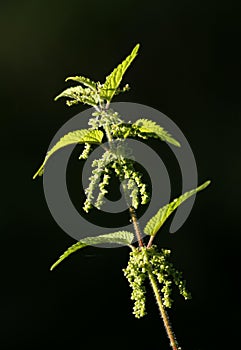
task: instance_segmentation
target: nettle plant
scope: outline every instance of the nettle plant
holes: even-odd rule
[[[85,144],[79,159],[87,160],[93,145],[103,145],[103,154],[99,159],[95,159],[92,164],[93,169],[88,188],[85,189],[86,198],[83,208],[86,213],[94,207],[101,209],[108,191],[108,187],[111,176],[116,176],[122,186],[133,227],[133,232],[121,231],[84,238],[68,248],[52,266],[51,271],[62,261],[71,254],[89,245],[108,244],[112,243],[129,246],[131,250],[127,266],[123,271],[132,289],[131,298],[134,302],[133,314],[138,318],[143,317],[146,312],[145,306],[146,296],[146,279],[150,282],[172,349],[176,350],[180,349],[170,323],[166,309],[171,307],[173,301],[171,297],[172,286],[176,285],[181,295],[187,300],[191,297],[186,287],[186,283],[182,276],[182,273],[175,269],[169,258],[171,250],[161,249],[153,244],[155,237],[174,210],[190,197],[207,187],[211,181],[207,181],[200,186],[187,192],[158,210],[156,214],[147,222],[144,228],[140,228],[136,212],[140,205],[146,205],[150,199],[146,184],[142,181],[142,174],[135,170],[135,161],[131,154],[131,150],[125,142],[126,138],[144,139],[155,138],[174,145],[180,147],[179,142],[160,126],[150,119],[139,119],[133,123],[124,121],[118,113],[110,108],[110,103],[115,95],[129,90],[129,84],[120,89],[120,84],[125,72],[137,55],[139,47],[139,43],[134,48],[130,55],[109,74],[104,83],[96,82],[82,76],[70,77],[66,79],[79,83],[79,85],[68,88],[58,95],[55,100],[63,97],[67,98],[67,105],[71,106],[81,103],[94,107],[94,112],[88,123],[90,127],[87,129],[75,130],[63,136],[47,154],[43,163],[33,178],[42,175],[47,161],[56,151],[71,144]],[[107,140],[107,148],[103,139]]]

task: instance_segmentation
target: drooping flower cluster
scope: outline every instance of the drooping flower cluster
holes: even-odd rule
[[[84,149],[83,150],[79,157],[79,159],[85,159],[83,160],[87,159],[91,150],[91,144],[89,143],[85,143]]]
[[[94,160],[92,164],[93,169],[88,188],[85,190],[86,198],[83,209],[87,212],[94,205],[99,210],[104,202],[104,196],[108,193],[107,186],[112,173],[116,175],[120,182],[123,188],[127,204],[137,209],[140,202],[145,205],[149,200],[149,195],[146,188],[146,184],[142,182],[141,173],[135,170],[134,163],[135,163],[131,148],[128,145],[127,141],[122,137],[113,139],[113,130],[109,127],[115,125],[115,126],[122,125],[123,121],[120,117],[118,113],[110,110],[103,110],[100,112],[95,112],[91,115],[95,116],[89,120],[89,124],[94,129],[105,128],[106,134],[110,133],[111,142],[110,139],[107,145],[102,146],[107,150],[100,159]],[[91,147],[86,145],[81,155],[81,159],[87,159],[90,148]],[[100,191],[96,194],[95,194],[96,190]]]
[[[185,299],[189,299],[191,296],[187,290],[185,280],[182,279],[182,273],[176,270],[168,259],[171,251],[163,249],[159,253],[155,245],[150,248],[143,247],[134,249],[130,254],[128,265],[123,271],[132,289],[131,299],[134,300],[133,314],[138,318],[139,318],[145,315],[145,294],[146,292],[145,281],[149,273],[151,273],[155,275],[162,288],[160,293],[165,306],[170,308],[172,304],[171,294],[172,290],[172,285],[173,283],[178,286],[180,293]]]
[[[127,267],[123,270],[124,274],[128,281],[131,288],[132,288],[131,299],[134,300],[133,313],[137,319],[138,318],[143,317],[146,313],[145,307],[146,295],[145,297],[146,292],[145,281],[148,276],[147,273],[148,266],[148,262],[145,250],[145,248],[141,249],[142,250],[134,249],[130,254],[130,258]]]
[[[154,275],[156,275],[158,281],[162,286],[161,292],[163,293],[163,301],[165,306],[170,308],[173,301],[170,296],[172,291],[172,284],[174,283],[179,289],[180,294],[186,299],[190,299],[191,295],[188,291],[186,287],[186,282],[187,281],[183,280],[182,272],[175,269],[173,265],[168,259],[170,255],[170,250],[165,250],[163,249],[161,253],[157,251],[155,245],[150,249],[153,249],[153,253],[150,257],[150,262],[152,266],[152,271]]]
[[[87,213],[92,207],[93,203],[98,209],[102,205],[104,196],[107,192],[104,186],[108,185],[110,176],[109,171],[108,165],[112,163],[115,158],[114,154],[108,150],[104,153],[100,159],[95,159],[92,163],[93,168],[91,177],[88,179],[90,180],[88,188],[85,190],[86,198],[83,208]],[[96,200],[94,191],[99,188],[99,192],[97,200]]]

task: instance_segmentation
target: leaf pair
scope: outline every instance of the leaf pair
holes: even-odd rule
[[[62,256],[52,265],[51,270],[52,270],[62,261],[71,254],[84,247],[91,245],[110,243],[115,243],[123,245],[131,245],[134,238],[134,234],[130,232],[126,231],[116,231],[118,232],[107,234],[101,235],[94,237],[87,237],[76,243],[66,250]],[[154,237],[159,230],[167,219],[177,207],[181,205],[185,201],[192,196],[198,192],[206,188],[210,183],[210,181],[206,181],[205,183],[195,189],[187,192],[163,207],[149,220],[144,229],[144,233]]]
[[[106,101],[110,103],[114,95],[119,93],[122,91],[127,91],[130,87],[126,85],[123,90],[119,89],[119,86],[126,71],[134,59],[137,55],[139,48],[139,43],[134,48],[129,56],[120,64],[115,68],[111,74],[107,76],[104,85],[97,82],[92,81],[88,78],[82,76],[70,77],[66,79],[66,81],[70,80],[78,82],[84,86],[79,85],[75,87],[71,87],[65,90],[56,97],[55,101],[62,97],[68,98],[67,103],[70,106],[74,104],[81,103],[87,104],[91,106],[98,106],[99,103]]]

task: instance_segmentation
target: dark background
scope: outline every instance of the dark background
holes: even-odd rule
[[[53,136],[63,123],[83,109],[79,107],[67,108],[62,100],[56,104],[52,99],[67,86],[63,80],[68,76],[79,74],[101,81],[130,51],[138,41],[141,45],[140,54],[124,79],[133,87],[128,94],[120,96],[115,100],[141,103],[156,108],[174,120],[188,139],[196,158],[200,183],[210,178],[213,184],[197,197],[192,213],[181,229],[174,236],[168,233],[169,220],[158,242],[161,246],[172,248],[172,260],[179,269],[183,271],[193,295],[192,301],[185,302],[176,294],[174,307],[169,313],[177,337],[184,350],[227,349],[239,345],[239,303],[240,200],[240,3],[236,1],[120,1],[28,1],[0,2],[1,65],[1,177],[1,288],[1,349],[83,348],[87,346],[91,349],[97,346],[112,349],[116,347],[162,349],[170,349],[153,298],[147,304],[148,316],[138,321],[131,314],[133,304],[129,300],[129,288],[121,270],[127,264],[128,248],[108,249],[89,248],[71,257],[53,272],[49,271],[50,264],[74,241],[57,226],[46,205],[41,179],[32,182],[32,176],[38,167]]]

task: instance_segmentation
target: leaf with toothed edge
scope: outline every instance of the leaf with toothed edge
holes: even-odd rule
[[[86,142],[96,144],[102,143],[101,142],[104,135],[102,131],[101,130],[83,129],[81,130],[75,130],[77,131],[70,132],[62,137],[51,149],[46,155],[46,156],[43,163],[39,169],[32,178],[34,179],[38,176],[42,175],[44,171],[44,167],[50,156],[58,150],[66,146],[71,144],[86,143]]]
[[[73,87],[71,87],[66,89],[57,96],[56,96],[54,100],[56,101],[60,98],[65,97],[70,99],[68,100],[67,101],[67,105],[72,106],[70,105],[81,103],[87,104],[91,106],[95,106],[97,103],[97,93],[92,90],[89,88],[84,88],[80,85],[77,86]]]
[[[205,183],[195,189],[192,190],[185,193],[178,198],[173,200],[172,202],[159,209],[157,213],[149,220],[144,229],[144,233],[148,235],[155,236],[156,234],[167,219],[178,206],[193,195],[202,190],[206,188],[210,183],[210,181],[206,181]]]
[[[110,75],[106,77],[106,81],[105,82],[101,88],[101,94],[100,92],[101,98],[106,99],[109,103],[115,94],[115,92],[118,88],[125,73],[127,69],[137,55],[139,48],[140,44],[137,44],[134,48],[129,56],[120,64],[114,69]]]
[[[57,265],[71,254],[75,252],[80,249],[90,245],[93,245],[109,243],[114,243],[122,245],[130,245],[134,238],[134,234],[130,232],[126,231],[117,231],[117,232],[106,234],[101,235],[94,237],[90,237],[84,238],[67,249],[60,257],[51,267],[50,270],[52,271]]]
[[[81,76],[76,76],[74,77],[70,77],[66,78],[66,82],[70,80],[78,82],[93,90],[93,91],[97,91],[96,86],[97,88],[97,83],[96,83],[93,81],[92,81],[88,78]]]
[[[133,125],[133,126],[138,128],[138,130],[142,133],[149,134],[153,134],[161,140],[174,145],[178,147],[180,147],[180,143],[176,140],[165,130],[155,122],[151,120],[147,119],[138,119]]]

